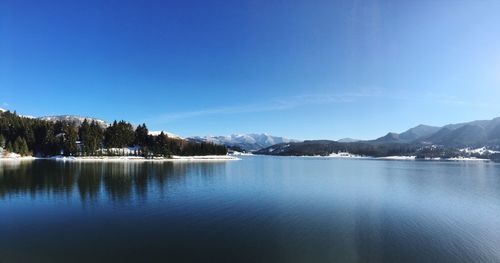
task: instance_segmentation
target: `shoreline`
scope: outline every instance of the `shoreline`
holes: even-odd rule
[[[394,156],[374,157],[370,156],[350,155],[349,156],[329,155],[324,156],[318,155],[304,155],[302,156],[280,156],[283,157],[289,157],[310,158],[333,159],[343,159],[358,160],[362,159],[367,160],[376,160],[399,161],[432,161],[455,162],[494,162],[489,159],[484,159],[473,157],[463,157],[441,158],[442,157],[434,158],[418,158],[415,156]]]
[[[7,161],[23,161],[46,160],[50,160],[64,162],[218,162],[242,160],[240,157],[244,155],[217,155],[195,156],[178,156],[174,155],[169,158],[158,157],[150,158],[146,158],[139,156],[78,156],[80,157],[66,156],[40,157],[26,156],[7,156],[9,157],[0,156],[0,162]],[[484,159],[473,157],[436,158],[416,158],[416,156],[393,156],[377,157],[354,155],[333,155],[323,156],[317,155],[311,156],[305,155],[303,156],[279,156],[283,157],[316,158],[327,159],[373,160],[402,161],[426,161],[471,162],[493,162],[489,159]]]
[[[150,159],[138,156],[92,156],[80,157],[64,156],[42,157],[34,157],[30,156],[20,157],[0,157],[0,161],[22,161],[45,160],[50,160],[64,162],[218,162],[231,161],[242,160],[236,157],[225,155],[207,155],[205,156],[171,156],[170,158],[156,157]]]

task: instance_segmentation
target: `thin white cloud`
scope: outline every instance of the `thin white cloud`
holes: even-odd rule
[[[292,109],[303,106],[339,103],[346,103],[353,102],[364,97],[369,97],[378,96],[381,91],[374,89],[367,89],[356,92],[337,94],[305,94],[283,98],[278,98],[264,104],[260,103],[251,104],[236,106],[225,106],[189,111],[171,113],[158,116],[149,119],[147,122],[158,123],[167,123],[189,118],[212,115],[225,115],[245,113],[249,113],[266,112],[286,110]]]

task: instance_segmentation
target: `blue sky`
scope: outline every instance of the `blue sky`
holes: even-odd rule
[[[195,135],[221,135],[246,132],[261,132],[301,139],[375,138],[391,131],[399,132],[421,123],[436,125],[500,116],[500,1],[180,1],[50,1],[0,0],[0,107],[35,116],[62,114],[93,116],[107,120],[124,119],[136,124],[146,122],[151,130],[165,130],[186,136]]]

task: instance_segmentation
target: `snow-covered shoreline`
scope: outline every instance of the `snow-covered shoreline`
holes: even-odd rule
[[[293,156],[291,157],[311,158],[334,159],[351,159],[355,160],[357,159],[380,160],[387,160],[410,161],[451,161],[458,162],[462,161],[483,162],[492,162],[488,159],[484,159],[473,157],[464,157],[442,158],[418,158],[415,156],[394,156],[376,157],[356,155],[346,154],[338,155],[340,154],[332,154],[324,156],[319,155],[307,156],[308,155],[300,156]]]
[[[66,162],[181,162],[179,161],[188,162],[220,162],[225,161],[242,160],[236,157],[225,155],[209,155],[205,156],[171,156],[171,158],[146,158],[138,156],[99,156],[77,157],[57,156],[45,158],[33,157],[30,156],[26,157],[22,157],[18,156],[14,157],[0,157],[0,161],[5,161],[38,160],[36,159],[50,160]]]
[[[416,160],[416,156],[387,156],[385,157],[379,157],[375,159],[386,160]]]
[[[473,157],[461,157],[443,158],[437,157],[439,158],[416,158],[416,156],[389,156],[385,157],[379,157],[374,159],[387,160],[404,160],[431,161],[470,161],[483,162],[487,162],[492,161],[488,159],[484,159]]]
[[[229,155],[217,155],[195,156],[172,156],[169,158],[158,157],[152,158],[146,158],[138,156],[92,156],[78,157],[58,156],[43,158],[45,157],[21,156],[12,154],[7,156],[0,156],[0,161],[21,161],[44,160],[50,160],[66,162],[221,162],[225,161],[242,160],[237,156],[251,155],[253,154]],[[492,160],[473,157],[436,158],[416,158],[416,156],[396,156],[374,157],[349,154],[332,154],[325,156],[318,155],[310,156],[281,156],[284,157],[319,158],[326,159],[354,159],[388,160],[411,161],[453,161],[458,162],[462,161],[483,162],[489,162]]]
[[[181,161],[188,162],[219,162],[224,161],[241,160],[238,158],[226,155],[208,155],[206,156],[172,156],[169,158],[163,158],[159,157],[151,158],[146,158],[138,156],[110,156],[88,157],[53,157],[49,159],[58,161],[81,162],[177,162]]]

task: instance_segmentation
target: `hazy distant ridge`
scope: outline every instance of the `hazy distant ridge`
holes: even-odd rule
[[[274,136],[266,134],[256,134],[253,133],[249,134],[234,134],[227,136],[205,136],[201,137],[199,136],[188,138],[195,141],[201,141],[212,142],[217,144],[221,144],[225,145],[229,147],[238,147],[244,150],[249,151],[254,151],[277,144],[282,143],[295,142],[299,142],[299,140],[290,139],[282,137]]]

